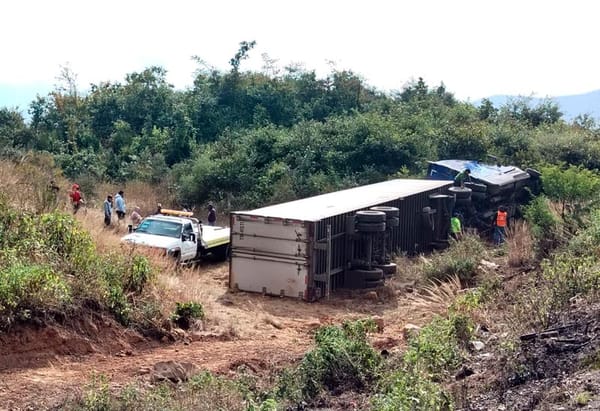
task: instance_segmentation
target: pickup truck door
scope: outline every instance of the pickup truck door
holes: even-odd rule
[[[181,261],[187,261],[195,258],[197,249],[197,240],[198,242],[197,234],[195,237],[197,238],[192,239],[192,234],[195,234],[192,227],[192,223],[186,223],[183,227],[182,233],[181,250]]]

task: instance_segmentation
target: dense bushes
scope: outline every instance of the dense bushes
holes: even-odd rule
[[[152,270],[144,256],[113,254],[104,255],[97,253],[90,236],[71,216],[56,212],[38,215],[17,211],[0,199],[2,203],[0,209],[0,320],[0,326],[7,326],[19,320],[28,320],[35,316],[52,315],[57,312],[68,312],[78,305],[92,301],[110,311],[122,324],[129,324],[133,310],[132,297],[141,295],[154,276]]]

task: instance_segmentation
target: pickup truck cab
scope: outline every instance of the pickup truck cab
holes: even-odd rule
[[[190,213],[171,210],[164,210],[159,214],[146,217],[132,232],[121,239],[122,242],[164,250],[165,254],[170,256],[180,263],[191,263],[207,255],[211,255],[219,259],[225,260],[229,254],[230,229],[226,227],[204,226]]]

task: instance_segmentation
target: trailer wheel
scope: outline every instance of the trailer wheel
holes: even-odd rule
[[[384,222],[370,223],[366,223],[360,222],[356,224],[356,229],[360,232],[366,232],[370,233],[379,232],[384,232],[386,228],[386,223]]]
[[[382,279],[380,280],[368,280],[364,281],[364,289],[368,289],[379,288],[384,286],[384,280]]]
[[[465,182],[465,188],[467,188],[471,189],[473,193],[477,193],[478,192],[483,193],[487,192],[487,186],[484,184],[468,182]]]
[[[460,206],[469,205],[471,202],[471,198],[463,198],[461,199],[457,199],[455,204],[457,205],[455,206]]]
[[[396,207],[382,206],[374,206],[376,207],[372,207],[368,210],[384,212],[386,215],[388,219],[392,217],[399,217],[400,212],[398,208]]]
[[[383,271],[379,268],[374,268],[370,269],[356,269],[352,270],[353,275],[366,281],[370,281],[379,280],[383,279]]]
[[[474,200],[481,201],[486,199],[487,198],[487,194],[483,192],[473,192],[471,196],[472,200]]]
[[[384,276],[389,277],[394,275],[397,271],[397,265],[394,263],[390,263],[388,264],[376,265],[375,267],[382,270]]]
[[[392,217],[387,219],[386,222],[386,228],[391,228],[400,226],[399,225],[399,218],[397,217]]]
[[[356,216],[358,223],[376,223],[385,222],[386,218],[386,214],[380,211],[366,210],[362,211],[357,211]]]
[[[448,190],[450,193],[455,194],[457,200],[462,199],[466,199],[471,197],[472,190],[470,188],[462,187],[450,187]]]

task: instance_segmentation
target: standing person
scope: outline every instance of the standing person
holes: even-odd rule
[[[108,195],[106,199],[103,204],[104,212],[104,222],[105,226],[109,227],[111,223],[112,211],[112,201],[113,199],[111,195]]]
[[[115,209],[118,219],[118,221],[119,225],[121,220],[124,220],[126,213],[126,206],[124,198],[124,194],[123,190],[120,190],[115,196]]]
[[[451,234],[450,232],[451,237],[455,239],[457,242],[462,236],[462,226],[461,221],[459,217],[459,214],[455,212],[451,218],[450,223],[450,228]]]
[[[466,181],[470,181],[470,175],[471,171],[468,167],[455,176],[454,181],[454,186],[457,186],[464,187],[465,180]]]
[[[72,189],[69,193],[69,196],[71,199],[73,210],[73,214],[76,214],[81,206],[81,205],[85,203],[82,194],[80,190],[80,186],[77,184],[73,184]]]
[[[500,245],[505,241],[507,222],[508,224],[508,215],[506,207],[500,206],[496,214],[494,225],[494,232],[493,237],[495,245]]]
[[[133,227],[135,227],[139,225],[143,218],[142,219],[141,213],[140,215],[141,210],[139,206],[136,206],[130,216],[130,219]]]
[[[208,208],[208,215],[207,217],[208,225],[213,226],[217,225],[216,224],[217,217],[216,214],[216,210],[212,204],[213,203],[209,203]]]

